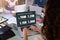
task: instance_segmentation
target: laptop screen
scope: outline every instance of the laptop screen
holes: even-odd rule
[[[18,27],[25,26],[32,25],[36,23],[36,16],[35,11],[30,11],[26,12],[18,12],[16,13],[17,25]]]
[[[0,16],[0,24],[7,21],[8,19],[5,18]]]

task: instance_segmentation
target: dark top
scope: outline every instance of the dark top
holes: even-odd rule
[[[46,0],[42,0],[42,2],[41,2],[38,0],[34,0],[34,3],[32,4],[38,4],[38,6],[43,8],[46,3]]]

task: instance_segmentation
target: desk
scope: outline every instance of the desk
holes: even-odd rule
[[[11,14],[0,14],[0,16],[2,16],[8,19],[7,23],[8,21],[8,24],[12,24],[12,23],[17,24],[16,20],[15,16],[14,18]],[[20,27],[17,27],[20,35],[22,35]],[[38,22],[37,21],[37,25],[40,29],[40,26],[43,26]],[[40,21],[40,17],[38,15],[36,19],[39,19]],[[29,35],[33,35],[34,33],[29,33]],[[15,24],[13,28],[15,27],[16,29]],[[10,26],[11,26],[12,25],[10,25]],[[36,34],[37,33],[35,33],[35,34]]]

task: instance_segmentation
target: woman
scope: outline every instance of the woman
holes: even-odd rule
[[[10,12],[14,10],[14,6],[17,5],[18,5],[18,0],[5,0],[4,4],[5,10],[4,8],[4,13],[8,13],[6,14],[10,13],[12,13]]]
[[[60,1],[59,0],[48,0],[46,5],[45,17],[44,17],[43,27],[42,27],[42,35],[43,35],[42,38],[44,38],[44,40],[60,40],[60,5],[59,4],[60,4]],[[37,38],[36,40],[41,40]],[[43,37],[44,36],[44,37]]]
[[[44,8],[45,4],[46,4],[46,0],[34,0],[33,4],[34,6],[38,6]]]
[[[43,12],[41,16],[40,16],[42,19],[44,14],[43,14],[45,11],[45,5],[47,1],[48,0],[34,0],[33,5],[34,6],[38,6],[42,8],[42,12]]]

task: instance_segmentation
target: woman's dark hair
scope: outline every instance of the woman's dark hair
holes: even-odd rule
[[[60,0],[48,0],[46,4],[46,9],[44,19],[43,24],[42,31],[45,31],[44,35],[45,35],[47,40],[60,40]]]

